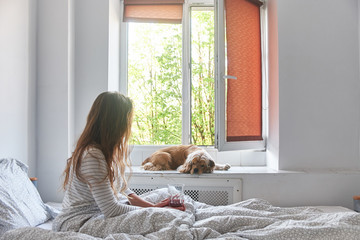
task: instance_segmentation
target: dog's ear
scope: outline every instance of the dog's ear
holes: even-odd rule
[[[214,161],[210,159],[209,162],[208,166],[211,168],[213,168],[215,166],[215,162]]]
[[[150,157],[147,157],[142,163],[142,165],[144,165],[150,161]]]
[[[215,162],[213,160],[209,159],[208,164],[204,172],[208,173],[212,173],[215,167]]]

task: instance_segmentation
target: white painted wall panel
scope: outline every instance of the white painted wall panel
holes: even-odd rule
[[[35,83],[35,33],[36,28],[35,15],[35,0],[0,0],[0,137],[0,157],[10,157],[18,159],[30,166],[29,175],[36,175],[35,142],[35,90],[36,92]]]
[[[339,1],[335,0],[320,1],[286,0],[278,0],[278,10],[279,70],[279,134],[280,138],[279,149],[279,155],[280,169],[360,169],[359,150],[360,108],[359,54],[358,1],[354,0]]]

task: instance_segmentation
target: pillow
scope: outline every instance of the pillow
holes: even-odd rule
[[[36,188],[27,175],[28,169],[27,165],[15,159],[0,159],[0,232],[0,236],[4,234],[7,231],[14,228],[29,226],[35,226],[44,222],[51,218],[51,216],[41,198]]]

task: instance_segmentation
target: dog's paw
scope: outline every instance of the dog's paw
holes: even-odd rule
[[[216,164],[214,170],[227,170],[231,168],[231,165],[227,163],[225,164]]]
[[[147,163],[143,165],[142,166],[143,169],[145,170],[152,171],[156,171],[157,170],[155,166],[150,162]]]
[[[224,167],[224,170],[227,170],[231,168],[231,165],[227,163],[226,163]]]
[[[189,170],[184,167],[184,165],[180,165],[177,169],[178,172],[183,173],[189,173]]]

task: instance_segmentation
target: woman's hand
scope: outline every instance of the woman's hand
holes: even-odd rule
[[[169,206],[170,202],[170,198],[167,198],[158,203],[154,204],[154,207],[164,207]]]
[[[162,208],[163,207],[175,209],[183,211],[185,211],[185,207],[184,205],[177,207],[171,207],[170,204],[170,198],[167,198],[155,204],[149,202],[143,199],[134,193],[129,195],[129,201],[131,205],[143,207],[158,207]]]
[[[144,207],[154,207],[154,204],[143,199],[136,194],[134,193],[130,194],[129,195],[129,199],[128,199],[130,204],[135,206]]]
[[[185,207],[186,206],[182,205],[178,207],[174,207],[170,206],[170,198],[167,198],[165,199],[160,202],[156,204],[154,204],[154,207],[163,207],[167,208],[176,209],[181,211],[185,211]]]

